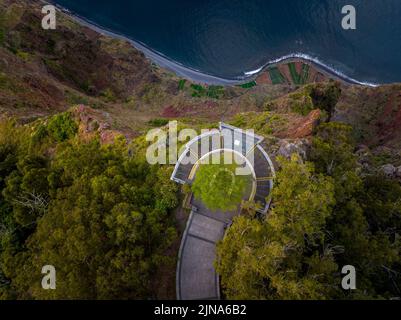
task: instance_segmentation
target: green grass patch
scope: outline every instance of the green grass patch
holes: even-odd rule
[[[281,73],[277,67],[272,67],[268,69],[269,74],[273,84],[275,85],[278,84],[282,84],[286,82],[286,81],[284,77]]]
[[[268,136],[272,134],[274,130],[281,128],[287,123],[287,120],[280,115],[269,112],[249,112],[245,113],[236,114],[230,123],[230,124],[238,128],[247,129],[251,128],[261,135]]]
[[[153,127],[161,127],[166,125],[170,122],[169,121],[168,119],[160,118],[155,118],[157,119],[153,119],[149,121],[148,120],[148,125],[149,125]]]
[[[302,68],[301,73],[299,73],[297,72],[295,63],[291,62],[293,63],[288,63],[288,67],[290,72],[293,83],[297,85],[302,85],[306,83],[309,77],[309,69],[310,69],[309,65],[305,64],[302,64]]]
[[[19,50],[18,49],[16,55],[21,59],[24,61],[28,61],[31,55],[29,53]]]
[[[296,92],[289,95],[289,105],[291,109],[291,111],[300,114],[304,116],[308,115],[313,109],[315,109],[312,99],[310,95],[310,89],[311,88],[307,87],[302,90]]]
[[[107,102],[116,102],[116,97],[113,91],[109,88],[108,88],[101,93],[101,97]]]
[[[209,86],[208,89],[207,96],[211,98],[218,99],[224,94],[224,87],[222,86]]]
[[[0,73],[0,88],[3,89],[9,89],[9,88],[11,84],[11,83],[6,74],[1,72]]]
[[[8,75],[2,72],[0,72],[0,89],[7,90],[15,94],[20,94],[26,91],[24,86],[18,81],[16,81]],[[17,101],[18,104],[22,101]]]
[[[90,103],[89,99],[86,97],[67,90],[65,93],[66,101],[67,101],[69,105],[78,105],[82,104],[85,105],[89,105]]]
[[[191,84],[192,93],[192,97],[196,97],[200,98],[206,96],[206,90],[203,86],[195,84]]]
[[[201,97],[206,97],[216,99],[220,99],[221,97],[224,93],[224,87],[222,86],[211,86],[203,87],[202,85],[196,84],[191,84],[192,93],[192,97],[203,98]]]
[[[141,98],[144,103],[151,105],[158,105],[162,104],[165,98],[165,94],[163,90],[161,89],[159,84],[154,84],[148,83],[150,84],[145,84]]]
[[[196,199],[202,200],[206,207],[213,211],[218,210],[228,211],[235,210],[240,203],[247,189],[250,189],[252,184],[252,177],[249,175],[240,175],[236,174],[236,170],[240,167],[236,164],[224,164],[224,156],[222,155],[220,159],[220,164],[211,164],[212,160],[211,158],[205,159],[205,161],[201,163],[196,174],[196,178],[192,185],[192,190]],[[227,152],[227,156],[232,159],[232,154]]]
[[[307,64],[303,64],[302,69],[302,78],[303,84],[304,84],[308,81],[309,77],[310,66]]]
[[[178,87],[180,91],[184,90],[186,82],[186,81],[185,79],[181,79],[180,81],[179,79],[179,83]]]
[[[257,85],[256,81],[253,81],[239,85],[241,88],[248,89],[255,87]]]
[[[301,84],[301,77],[296,70],[296,68],[295,63],[289,63],[288,66],[291,76],[293,83],[298,85]]]

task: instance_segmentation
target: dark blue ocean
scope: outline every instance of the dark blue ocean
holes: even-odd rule
[[[259,68],[268,62],[290,54],[303,54],[315,59],[349,77],[363,82],[382,83],[401,82],[401,0],[226,0],[112,0],[108,1],[94,0],[55,0],[55,2],[76,14],[100,26],[137,41],[175,61],[197,70],[224,78],[236,78]],[[357,30],[345,30],[341,27],[342,7],[349,4],[355,6],[357,14]]]

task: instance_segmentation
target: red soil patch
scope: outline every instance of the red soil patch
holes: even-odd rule
[[[321,110],[317,109],[312,111],[307,116],[300,120],[295,122],[292,126],[294,129],[288,131],[287,136],[293,139],[295,139],[304,138],[312,135],[314,130],[319,125],[321,114]]]
[[[183,106],[169,106],[163,109],[160,116],[167,118],[193,117],[197,117],[214,118],[224,111],[220,107],[219,103],[212,101],[205,101],[200,103],[194,104],[190,104]]]
[[[316,74],[313,80],[313,82],[323,82],[327,80],[327,77],[320,72],[316,71]]]
[[[309,71],[309,75],[308,82],[316,82],[317,72],[315,68],[311,67]]]
[[[300,61],[297,61],[293,64],[295,64],[295,68],[298,74],[301,74],[303,65],[304,63]]]
[[[291,75],[287,64],[281,64],[277,66],[280,72],[284,77],[286,79],[286,83],[291,84],[292,84],[291,77]]]
[[[161,114],[163,117],[170,118],[175,118],[180,116],[180,112],[177,110],[176,110],[174,106],[169,106],[165,108],[164,109]]]
[[[87,106],[83,105],[78,105],[73,111],[74,116],[79,122],[79,134],[81,138],[85,139],[90,139],[97,134],[99,134],[101,143],[104,144],[109,144],[114,143],[115,138],[119,135],[123,134],[122,132],[111,129],[111,126],[107,120],[105,113],[98,110],[95,110]]]
[[[260,74],[256,79],[256,83],[259,84],[272,84],[272,82],[269,76],[268,72],[264,72]]]
[[[401,93],[394,93],[389,99],[384,108],[381,116],[377,120],[375,124],[377,128],[378,133],[380,142],[385,144],[396,138],[401,136],[401,102],[399,101],[401,97]]]

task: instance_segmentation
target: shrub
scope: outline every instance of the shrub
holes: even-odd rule
[[[196,84],[191,84],[192,94],[193,97],[201,98],[203,97],[207,97],[215,99],[219,99],[224,93],[224,87],[222,86],[213,86],[213,85],[206,87],[206,88],[200,85]]]
[[[341,90],[339,82],[330,82],[329,84],[323,85],[317,85],[311,88],[310,96],[315,107],[328,112],[330,117],[341,95]]]
[[[186,80],[185,79],[181,79],[180,81],[179,79],[179,90],[183,90],[185,87]]]
[[[107,102],[114,102],[116,101],[116,97],[113,91],[109,88],[108,88],[102,92],[101,95],[103,99]]]
[[[206,206],[211,210],[225,210],[223,211],[234,210],[240,204],[243,197],[250,178],[249,176],[236,175],[237,164],[201,164],[196,175],[196,178],[192,186],[192,190],[196,198],[201,199]]]
[[[57,141],[61,142],[66,140],[74,136],[78,132],[78,127],[76,123],[72,118],[70,113],[62,113],[51,118],[48,124],[47,129],[49,135]]]
[[[149,125],[155,127],[161,127],[167,125],[169,121],[168,119],[158,118],[154,119],[153,119],[149,121],[148,122]]]
[[[252,82],[245,83],[240,85],[240,87],[245,89],[249,89],[257,85],[258,84],[254,81],[250,81]]]
[[[289,95],[289,105],[291,109],[291,111],[305,116],[309,114],[313,109],[315,109],[312,99],[309,94],[309,87],[307,87],[302,90]]]

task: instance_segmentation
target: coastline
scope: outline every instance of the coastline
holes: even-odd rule
[[[239,77],[235,79],[227,79],[216,76],[191,68],[169,58],[157,51],[152,49],[140,42],[123,35],[117,33],[98,25],[92,21],[80,16],[61,6],[50,1],[56,8],[79,24],[89,28],[103,35],[129,42],[135,48],[144,54],[146,58],[158,66],[174,73],[178,76],[199,84],[230,86],[240,85],[254,80],[262,73],[270,67],[274,65],[300,61],[310,64],[320,72],[331,78],[350,85],[356,85],[372,87],[376,87],[381,84],[358,81],[329,66],[326,65],[318,59],[302,53],[294,53],[269,61],[259,68],[253,71],[244,72],[244,76]],[[41,2],[49,4],[49,1],[42,0]]]

